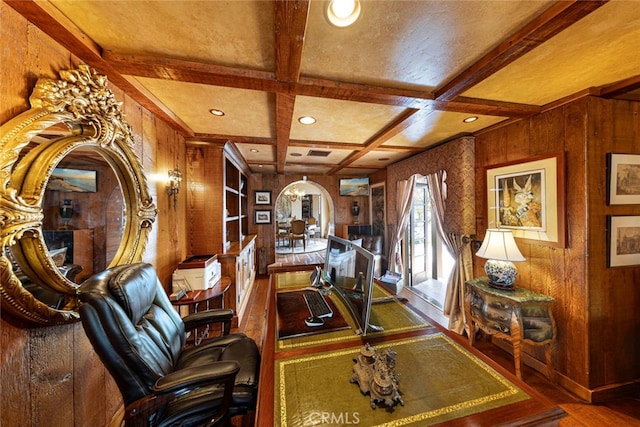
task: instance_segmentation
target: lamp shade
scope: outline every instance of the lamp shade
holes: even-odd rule
[[[485,236],[482,244],[476,255],[481,258],[505,261],[525,261],[524,257],[517,246],[511,230],[507,229],[488,229]]]

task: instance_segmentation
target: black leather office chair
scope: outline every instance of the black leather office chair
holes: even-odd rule
[[[117,383],[125,403],[125,421],[127,426],[188,426],[211,425],[224,421],[235,415],[255,411],[260,361],[260,354],[255,342],[243,334],[229,334],[233,310],[217,309],[193,314],[181,319],[172,305],[151,264],[139,263],[111,268],[88,279],[80,286],[80,314],[84,329],[96,352]],[[224,322],[223,335],[204,341],[200,345],[185,348],[186,330],[215,322]]]

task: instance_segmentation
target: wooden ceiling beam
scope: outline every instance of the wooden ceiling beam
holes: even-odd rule
[[[300,67],[310,5],[309,0],[275,0],[275,39],[276,79],[291,82],[297,82],[300,75]]]
[[[600,96],[610,98],[622,95],[634,90],[640,89],[640,75],[632,77],[600,88],[599,91]]]
[[[276,94],[276,170],[278,174],[284,174],[284,170],[289,142],[289,140],[295,100],[295,95]]]
[[[274,73],[214,65],[195,62],[141,55],[128,55],[105,51],[103,55],[106,61],[119,72],[125,75],[237,88],[264,91],[268,92],[308,96],[413,108],[423,108],[483,115],[511,117],[527,117],[540,112],[540,106],[461,97],[449,102],[435,101],[433,93],[425,91],[340,82],[323,79],[314,79],[302,77],[297,83],[277,80]]]
[[[589,1],[575,0],[573,1],[559,1],[555,3],[542,13],[513,34],[469,67],[449,81],[435,92],[435,99],[439,101],[448,101],[452,100],[467,90],[505,67],[594,11],[609,1],[607,0],[593,0]]]

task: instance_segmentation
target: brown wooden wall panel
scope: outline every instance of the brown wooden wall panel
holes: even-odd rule
[[[67,425],[94,427],[108,424],[121,406],[121,397],[114,382],[92,349],[80,324],[39,328],[20,328],[3,314],[0,325],[0,426],[42,427]],[[180,198],[177,212],[168,208],[168,198],[162,182],[153,181],[152,177],[166,175],[169,165],[174,166],[177,158],[181,170],[185,171],[184,139],[170,128],[123,94],[117,87],[110,86],[118,101],[122,101],[127,120],[132,127],[136,152],[140,157],[149,181],[150,191],[159,210],[158,218],[154,224],[144,259],[155,264],[165,287],[169,287],[169,275],[186,253],[186,198]],[[0,124],[29,109],[28,99],[38,77],[57,78],[60,70],[71,68],[78,64],[78,60],[50,39],[4,3],[0,1],[0,62],[2,66],[2,77],[0,81]]]
[[[611,387],[638,380],[640,374],[637,362],[640,355],[638,341],[630,338],[639,335],[640,325],[635,314],[640,298],[639,267],[607,268],[606,215],[640,215],[640,206],[606,206],[606,154],[610,152],[640,153],[640,103],[593,98],[584,98],[520,122],[505,126],[476,136],[476,179],[478,183],[476,220],[480,236],[486,227],[486,190],[485,166],[523,159],[528,157],[564,151],[566,167],[566,206],[567,244],[565,249],[518,243],[527,261],[518,264],[518,284],[555,297],[554,312],[558,325],[556,369],[561,374],[560,383],[585,398],[590,398]],[[482,259],[474,262],[474,274],[483,275]]]

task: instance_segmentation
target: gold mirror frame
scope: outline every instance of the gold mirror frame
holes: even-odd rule
[[[120,104],[108,87],[107,77],[97,74],[86,65],[80,65],[76,70],[60,71],[60,80],[39,79],[29,100],[31,108],[0,127],[0,289],[0,300],[2,312],[29,324],[44,325],[65,324],[79,320],[77,291],[79,286],[62,275],[50,256],[43,237],[42,226],[44,216],[42,204],[46,187],[54,168],[67,154],[80,147],[88,147],[100,154],[110,165],[119,180],[125,204],[125,223],[119,248],[108,267],[141,261],[157,210],[150,195],[141,163],[134,149],[134,142],[131,129],[124,119]],[[59,308],[51,308],[27,290],[14,270],[10,254],[35,286],[64,295],[64,305]],[[21,156],[21,152],[39,133],[53,126],[69,128],[69,134],[40,144]]]

